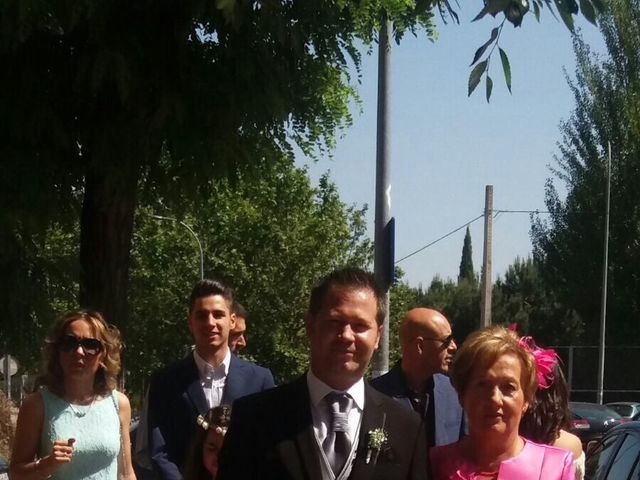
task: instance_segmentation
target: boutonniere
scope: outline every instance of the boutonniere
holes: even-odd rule
[[[365,461],[366,465],[370,463],[373,456],[373,463],[376,464],[380,451],[387,446],[388,439],[387,437],[387,433],[384,428],[386,421],[386,412],[383,417],[382,427],[376,428],[368,432],[367,439],[367,452]]]

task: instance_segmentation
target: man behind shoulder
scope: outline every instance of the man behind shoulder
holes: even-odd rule
[[[186,453],[197,425],[197,416],[206,413],[209,409],[222,404],[232,404],[237,398],[274,387],[273,376],[269,370],[242,360],[231,354],[228,344],[229,333],[235,323],[235,318],[231,311],[233,300],[233,291],[219,281],[204,279],[197,283],[192,290],[189,302],[188,327],[194,339],[195,349],[184,358],[158,371],[152,378],[148,394],[148,407],[149,439],[151,458],[154,468],[161,478],[167,480],[181,480]]]
[[[402,358],[388,373],[372,380],[371,385],[383,393],[390,396],[408,408],[412,408],[424,419],[428,447],[452,443],[459,440],[464,434],[465,424],[463,412],[456,393],[452,386],[448,377],[448,370],[457,348],[448,320],[438,311],[426,308],[416,308],[409,311],[401,324],[400,333],[400,340],[402,351]]]
[[[291,480],[349,479],[354,480],[427,479],[425,435],[421,421],[417,415],[371,388],[363,379],[374,351],[378,348],[385,311],[382,292],[371,274],[359,269],[345,268],[331,273],[312,291],[305,324],[310,347],[310,369],[305,375],[286,385],[236,401],[220,457],[218,480],[256,479]]]

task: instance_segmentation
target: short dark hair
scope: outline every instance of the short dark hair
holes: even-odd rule
[[[232,308],[232,313],[237,317],[244,318],[246,321],[248,315],[246,310],[243,305],[236,301],[234,301]]]
[[[218,280],[206,279],[202,279],[193,286],[189,300],[189,312],[191,315],[195,303],[197,299],[215,295],[219,295],[223,297],[229,307],[233,305],[234,302],[233,297],[233,290]]]
[[[367,289],[373,292],[376,300],[377,310],[376,319],[378,326],[383,324],[387,309],[385,299],[385,293],[375,278],[373,274],[362,269],[353,267],[344,267],[333,271],[323,278],[311,291],[308,313],[315,316],[320,312],[329,293],[335,288],[352,289]]]

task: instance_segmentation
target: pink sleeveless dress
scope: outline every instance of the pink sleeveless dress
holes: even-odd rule
[[[573,463],[573,456],[569,451],[546,445],[541,445],[525,440],[524,448],[518,455],[501,463],[498,474],[497,480],[575,480],[575,467]],[[443,446],[430,449],[431,468],[433,475],[432,480],[476,480],[480,473],[478,468],[463,458],[459,450],[459,442]]]

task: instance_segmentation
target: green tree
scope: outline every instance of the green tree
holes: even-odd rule
[[[498,278],[493,289],[492,317],[494,323],[501,324],[507,326],[513,323],[517,324],[519,333],[531,335],[542,345],[563,345],[574,344],[583,332],[583,325],[574,310],[565,308],[557,298],[550,285],[543,279],[535,262],[530,258],[524,259],[516,258],[513,264],[508,267],[504,275],[504,279]]]
[[[583,342],[592,345],[598,343],[601,300],[607,145],[612,143],[611,210],[609,244],[608,324],[607,343],[624,344],[640,337],[640,259],[640,190],[636,187],[640,181],[640,139],[638,135],[640,120],[640,6],[633,0],[616,0],[611,2],[607,14],[602,17],[601,26],[609,56],[601,58],[591,53],[587,45],[578,37],[574,45],[577,61],[576,79],[569,82],[575,97],[575,107],[570,119],[561,125],[562,136],[555,174],[567,189],[566,198],[562,200],[553,182],[547,181],[546,203],[551,215],[548,221],[538,220],[533,223],[532,232],[535,259],[540,263],[545,281],[553,288],[563,305],[576,311],[584,327]]]
[[[396,36],[423,27],[431,36],[431,3],[366,2],[362,3],[261,2],[259,8],[252,2],[160,2],[99,1],[59,3],[47,0],[26,5],[12,0],[0,4],[0,57],[6,73],[0,80],[0,164],[6,176],[7,205],[16,207],[11,213],[29,216],[30,230],[43,231],[72,196],[80,195],[80,303],[100,308],[113,323],[126,325],[129,262],[134,218],[142,179],[166,187],[165,195],[203,194],[200,179],[227,175],[241,165],[265,158],[276,160],[296,142],[306,153],[332,146],[335,132],[351,121],[348,106],[355,95],[347,70],[350,59],[359,66],[358,42],[370,44],[380,22],[378,11],[386,7],[396,25]],[[16,229],[15,216],[6,228],[9,233]]]
[[[256,166],[250,176],[242,173],[236,180],[220,179],[210,181],[211,195],[187,207],[188,213],[180,218],[197,232],[203,244],[205,255],[205,275],[220,278],[234,286],[238,298],[249,311],[247,356],[271,368],[279,381],[287,380],[300,373],[307,363],[306,338],[303,319],[308,302],[308,293],[319,278],[337,266],[347,264],[366,266],[371,258],[371,244],[365,235],[364,208],[348,207],[340,200],[335,186],[325,174],[316,188],[311,186],[306,169],[295,168],[287,159],[277,163],[264,162]],[[149,373],[163,364],[184,354],[192,340],[186,326],[188,296],[192,285],[199,277],[199,259],[195,242],[184,228],[172,222],[158,222],[149,213],[168,206],[156,196],[138,213],[134,238],[132,281],[132,319],[128,332],[129,365],[131,370],[130,383],[139,392]],[[174,209],[160,213],[172,217]]]
[[[460,264],[458,278],[458,283],[465,281],[472,283],[473,285],[477,285],[477,280],[473,265],[472,250],[472,243],[469,228],[467,225],[462,251]]]
[[[400,326],[407,312],[412,309],[421,306],[421,301],[423,293],[421,287],[416,288],[410,286],[407,282],[403,280],[404,274],[401,268],[396,267],[395,276],[397,280],[390,290],[389,334],[389,365],[392,366],[401,356],[401,346],[399,340],[399,332]]]
[[[407,1],[369,0],[358,2],[271,1],[251,2],[245,0],[164,2],[96,1],[69,2],[8,0],[0,4],[0,58],[4,73],[0,78],[0,130],[1,204],[9,209],[0,226],[3,251],[0,267],[11,276],[28,278],[24,267],[13,265],[15,259],[27,260],[28,255],[20,256],[26,238],[42,233],[75,202],[80,201],[79,295],[81,304],[100,308],[113,323],[126,326],[130,260],[135,214],[143,179],[163,188],[163,195],[204,195],[201,178],[222,177],[258,159],[276,160],[296,142],[305,152],[332,147],[335,132],[350,122],[348,104],[356,96],[348,71],[349,62],[361,64],[357,45],[371,46],[384,12],[394,24],[395,39],[424,28],[428,37],[433,36],[433,9],[457,18],[448,0]],[[500,15],[515,24],[512,8],[518,1],[488,0],[482,14]],[[577,10],[572,1],[555,3],[565,23]],[[590,0],[581,0],[582,12],[588,16],[593,6]],[[541,0],[534,0],[534,9],[540,9]]]
[[[422,306],[435,309],[443,313],[451,323],[453,332],[458,342],[462,342],[467,335],[478,328],[480,323],[480,291],[475,284],[465,281],[458,283],[450,279],[443,281],[439,276],[435,276],[421,299]]]

